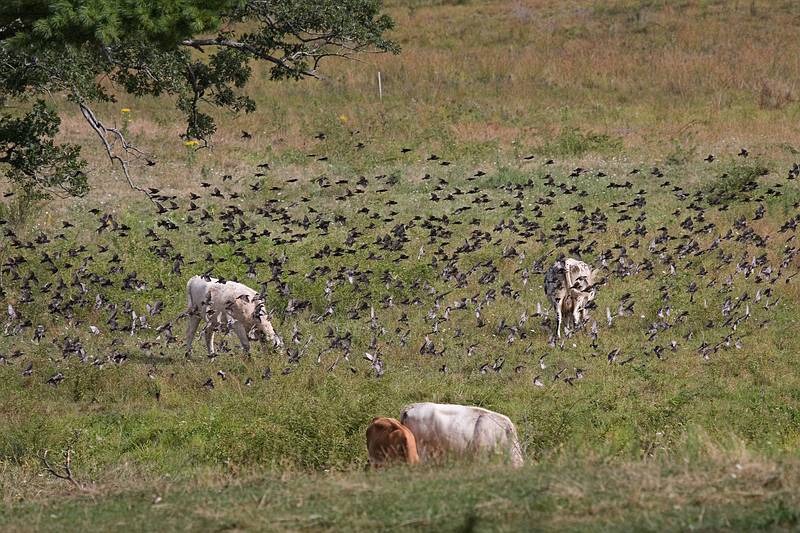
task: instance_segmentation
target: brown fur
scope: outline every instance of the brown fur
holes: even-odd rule
[[[395,419],[386,417],[375,417],[366,431],[367,441],[367,446],[370,464],[374,467],[380,467],[387,463],[402,462],[410,464],[415,464],[419,462],[415,437],[408,428]]]

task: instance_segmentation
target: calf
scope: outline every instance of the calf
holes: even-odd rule
[[[544,282],[544,291],[554,308],[557,320],[557,336],[561,338],[561,328],[564,317],[568,320],[566,325],[571,330],[586,319],[588,315],[585,307],[596,297],[596,289],[594,283],[597,271],[582,261],[570,258],[557,260],[545,273]]]
[[[403,462],[410,464],[415,464],[419,462],[415,437],[407,427],[394,418],[376,417],[372,421],[366,432],[369,462],[374,467],[380,467],[388,463]]]
[[[447,404],[425,403],[414,403],[402,409],[400,420],[413,434],[417,442],[420,458],[423,462],[437,459],[445,455],[472,456],[500,453],[505,454],[514,467],[522,466],[524,462],[516,428],[509,418],[501,414],[478,407]]]
[[[214,354],[214,334],[221,324],[228,324],[230,318],[232,327],[245,351],[249,351],[250,346],[248,333],[254,328],[272,341],[275,346],[280,346],[281,342],[267,318],[263,303],[258,293],[249,287],[240,283],[229,281],[221,282],[213,278],[194,276],[187,283],[188,312],[189,320],[187,335],[187,353],[191,353],[192,343],[201,318],[206,319],[205,340],[209,355]]]

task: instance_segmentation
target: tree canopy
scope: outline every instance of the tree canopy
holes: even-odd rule
[[[267,62],[273,80],[317,77],[320,62],[327,57],[346,57],[362,51],[397,52],[398,46],[384,36],[393,26],[393,21],[381,12],[381,0],[6,0],[0,7],[0,107],[0,172],[31,193],[43,194],[57,189],[71,195],[83,195],[88,186],[79,145],[55,143],[60,123],[58,115],[46,102],[45,95],[60,94],[75,106],[98,137],[112,162],[120,165],[131,187],[138,188],[131,179],[129,164],[136,160],[154,164],[151,158],[129,143],[122,131],[106,125],[91,107],[98,102],[113,102],[119,90],[135,96],[171,96],[187,120],[184,138],[206,144],[217,128],[211,112],[215,108],[247,113],[255,110],[255,103],[242,91],[250,78],[253,61]]]

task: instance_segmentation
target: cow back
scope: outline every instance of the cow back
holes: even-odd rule
[[[470,454],[481,451],[508,450],[512,459],[512,463],[516,464],[515,456],[521,458],[516,431],[511,420],[501,414],[478,407],[449,404],[419,403],[405,407],[401,413],[401,421],[414,434],[422,459],[429,459],[452,453],[457,455]]]

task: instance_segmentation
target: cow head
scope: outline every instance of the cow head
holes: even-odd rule
[[[265,310],[263,300],[259,299],[254,303],[256,303],[252,318],[256,329],[265,337],[273,342],[273,344],[276,348],[283,345],[283,343],[279,336],[276,334]]]

